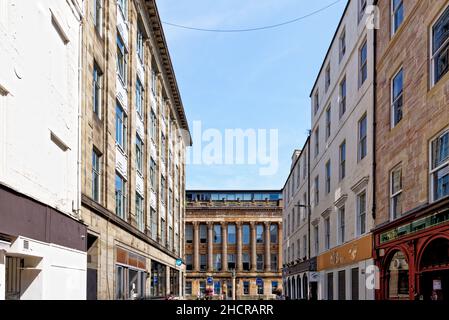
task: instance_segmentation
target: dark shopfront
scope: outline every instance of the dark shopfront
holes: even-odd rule
[[[449,198],[436,203],[414,211],[393,222],[379,227],[374,230],[375,244],[374,256],[376,260],[376,264],[380,270],[380,289],[376,291],[376,299],[405,300],[412,300],[416,299],[429,300],[433,299],[449,301]]]

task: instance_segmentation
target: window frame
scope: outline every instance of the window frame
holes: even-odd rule
[[[95,148],[93,148],[92,151],[92,199],[97,202],[99,203],[101,200],[101,173],[102,169],[101,162],[102,154]],[[97,191],[97,193],[94,192]]]
[[[404,19],[404,4],[403,0],[399,0],[399,6],[398,4],[395,8],[394,4],[395,0],[390,0],[391,23],[391,36],[394,36],[400,28],[402,26]],[[400,10],[398,9],[402,8],[402,19],[397,27],[396,26],[396,13]]]
[[[403,183],[402,166],[398,165],[390,171],[390,217],[391,221],[395,220],[401,217],[402,213],[402,209],[399,213],[394,212],[395,205],[394,207],[394,200],[398,197],[402,198],[403,188]],[[396,171],[400,171],[400,177],[399,175],[400,183],[400,188],[397,192],[393,193],[394,181],[394,175]]]
[[[339,207],[337,211],[337,220],[338,218],[337,225],[337,235],[338,241],[337,241],[339,245],[344,244],[346,240],[346,209],[344,205],[340,207]]]
[[[434,47],[434,31],[433,29],[449,8],[448,4],[438,15],[435,19],[431,25],[429,29],[430,35],[430,72],[430,77],[431,77],[430,81],[431,87],[434,87],[445,75],[449,73],[449,66],[447,70],[437,81],[435,71],[435,58],[446,48],[449,52],[449,36],[445,41],[441,43],[440,47],[433,53],[435,48]]]
[[[328,141],[331,135],[331,124],[332,118],[331,120],[332,115],[331,110],[331,105],[330,103],[326,109],[325,114],[326,127],[325,136],[325,140]]]
[[[339,181],[342,181],[346,176],[346,139],[340,144],[339,149]]]
[[[126,89],[127,86],[127,65],[128,67],[127,56],[128,54],[125,43],[120,34],[118,32],[117,35],[117,41],[116,39],[117,45],[117,74],[122,84]]]
[[[448,195],[444,195],[441,197],[437,198],[435,191],[436,191],[435,186],[435,176],[442,170],[449,166],[449,156],[443,161],[435,165],[434,162],[434,154],[433,145],[435,141],[442,138],[443,136],[448,135],[449,140],[449,127],[437,133],[435,137],[429,141],[429,177],[430,197],[431,202],[435,202],[448,197]]]
[[[341,62],[345,56],[346,54],[346,27],[343,27],[339,37],[339,62]]]
[[[325,188],[326,194],[330,194],[331,190],[331,177],[332,171],[331,164],[331,160],[328,160],[325,165],[325,181],[326,179]]]
[[[94,114],[101,120],[102,118],[102,97],[102,89],[103,77],[103,73],[101,69],[95,61],[94,60],[93,75],[93,79],[92,86],[93,92],[92,109]]]
[[[366,234],[367,232],[367,193],[365,188],[364,190],[363,190],[357,194],[356,203],[356,232],[357,236],[361,236]],[[364,196],[364,211],[361,211],[361,206],[360,204],[362,196]],[[363,228],[363,233],[362,230],[362,216],[363,218],[363,223],[364,221]]]
[[[127,142],[127,138],[128,134],[127,125],[128,118],[124,108],[121,105],[117,100],[116,105],[116,143],[124,154],[125,153],[127,152],[128,143]],[[120,131],[118,130],[120,127]],[[117,122],[120,121],[120,123]]]
[[[395,127],[400,123],[403,118],[404,96],[404,76],[403,67],[401,66],[398,70],[393,76],[390,81],[390,118],[391,128]],[[401,73],[402,81],[402,86],[400,92],[395,98],[394,94],[394,87],[396,78],[400,75]],[[401,98],[401,115],[399,119],[397,121],[396,116],[396,105],[399,101]]]
[[[359,88],[361,88],[368,78],[368,43],[366,39],[362,42],[362,44],[359,48],[359,76]],[[366,58],[367,59],[363,60],[363,51],[366,50]]]
[[[367,115],[366,113],[359,119],[358,124],[358,161],[365,159],[368,153],[368,143],[367,139],[368,135],[368,128]],[[364,121],[365,123],[365,134],[366,135],[362,136],[362,125]],[[364,153],[361,152],[364,151]]]
[[[346,74],[342,79],[339,84],[339,119],[341,119],[346,112],[346,108],[347,106],[346,102],[347,98],[347,83]],[[344,96],[343,93],[343,87],[344,89]]]
[[[127,208],[127,182],[123,176],[119,173],[116,170],[115,179],[115,190],[116,206],[115,211],[117,216],[123,220],[127,221],[127,214],[126,216]],[[117,182],[121,182],[121,186],[122,190],[118,190],[117,187]],[[119,212],[119,208],[118,203],[120,199],[121,205],[120,207],[122,212]]]

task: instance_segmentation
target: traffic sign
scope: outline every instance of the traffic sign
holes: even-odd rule
[[[260,278],[256,278],[256,283],[259,287],[260,286],[263,284],[263,280]]]
[[[213,283],[213,278],[212,277],[208,277],[207,279],[207,283],[208,285],[212,285]]]
[[[176,262],[176,266],[179,267],[181,266],[183,262],[182,259],[177,259]]]

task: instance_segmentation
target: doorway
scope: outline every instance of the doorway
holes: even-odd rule
[[[6,285],[5,298],[7,300],[20,300],[21,294],[21,271],[24,265],[24,260],[20,258],[14,257],[6,257],[5,274]]]

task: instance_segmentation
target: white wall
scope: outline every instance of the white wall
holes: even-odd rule
[[[4,19],[0,25],[0,85],[9,93],[5,96],[0,95],[0,183],[7,185],[16,190],[66,213],[72,213],[72,202],[77,200],[77,146],[78,128],[77,124],[78,98],[79,25],[71,1],[47,0],[24,1],[20,0],[0,0],[0,14]],[[53,24],[51,10],[56,17],[69,42],[65,45]],[[65,151],[61,150],[49,137],[52,130],[69,149]]]
[[[26,238],[18,237],[7,252],[16,255],[20,255],[24,260],[24,269],[21,274],[21,300],[86,300],[86,294],[87,253],[52,244],[42,242]],[[29,241],[29,249],[23,249],[23,240]]]

